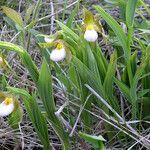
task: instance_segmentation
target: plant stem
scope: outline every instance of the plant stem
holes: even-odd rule
[[[132,39],[133,31],[133,27],[131,26],[132,27],[128,27],[128,36],[127,40],[128,52],[127,67],[127,70],[129,79],[130,87],[132,85],[133,81],[133,77],[131,65],[130,59],[131,55],[131,47]]]
[[[33,15],[31,22],[35,20],[38,10],[39,6],[40,6],[41,0],[38,0],[36,6],[34,10]],[[31,36],[31,33],[28,34],[27,47],[27,52],[29,49]]]

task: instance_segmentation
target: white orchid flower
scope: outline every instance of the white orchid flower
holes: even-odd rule
[[[95,42],[96,41],[98,37],[98,33],[97,32],[94,28],[93,25],[88,25],[84,34],[84,38],[89,42]]]
[[[64,60],[66,56],[66,51],[64,45],[61,43],[57,44],[56,50],[55,48],[52,52],[51,51],[50,58],[51,60],[56,62]]]
[[[5,117],[3,116],[8,116],[10,114],[14,111],[14,102],[12,98],[6,97],[4,101],[0,104],[0,116]]]

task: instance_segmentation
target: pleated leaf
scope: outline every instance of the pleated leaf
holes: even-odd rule
[[[28,70],[31,76],[32,80],[36,83],[37,83],[39,75],[38,69],[37,68],[35,64],[32,60],[31,56],[26,52],[28,51],[25,51],[20,55],[25,66]]]
[[[39,94],[43,102],[43,104],[45,108],[47,115],[52,126],[55,131],[59,137],[62,143],[64,149],[67,150],[69,147],[68,135],[65,131],[64,127],[61,122],[57,117],[55,114],[56,108],[55,109],[55,104],[53,94],[52,84],[51,73],[50,73],[48,65],[45,59],[44,58],[40,72],[38,81],[37,86]]]
[[[22,28],[23,27],[23,23],[22,18],[20,14],[14,10],[8,7],[4,6],[0,7],[2,8],[3,13],[5,13],[7,17],[8,17],[15,22],[18,26]]]
[[[127,39],[125,34],[121,27],[108,13],[104,11],[102,7],[98,6],[94,6],[94,8],[98,11],[101,16],[108,24],[112,29],[116,35],[120,44],[122,47],[124,51],[124,54],[126,59],[130,57],[129,56],[127,44]]]
[[[100,136],[90,135],[85,133],[79,132],[80,137],[82,138],[86,141],[93,145],[94,149],[97,150],[105,150],[105,148],[103,142],[106,141],[103,137],[99,135]]]
[[[119,109],[119,105],[118,102],[114,95],[114,79],[116,71],[117,59],[117,52],[115,51],[111,56],[107,71],[103,85],[105,92],[105,94],[107,98],[110,102],[110,103],[113,107],[114,109],[115,107],[116,111],[119,111],[120,107]]]
[[[47,124],[46,120],[42,114],[36,101],[34,97],[32,96],[26,91],[25,90],[11,87],[8,87],[8,89],[12,92],[16,94],[20,94],[18,95],[22,96],[24,104],[30,119],[31,119],[33,125],[38,135],[39,139],[40,139],[42,144],[43,144],[45,150],[50,150],[52,149],[49,141],[48,130]]]
[[[130,90],[129,87],[128,87],[121,81],[115,78],[114,77],[114,81],[119,88],[121,92],[127,99],[130,103],[132,103],[132,99],[130,94]]]
[[[134,19],[134,15],[136,7],[137,1],[139,0],[129,0],[127,1],[126,12],[126,22],[128,27],[129,27],[133,26]]]

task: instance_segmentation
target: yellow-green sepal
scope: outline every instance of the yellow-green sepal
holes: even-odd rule
[[[92,13],[84,7],[83,9],[83,13],[84,21],[83,19],[84,24],[89,25],[89,24],[93,24],[94,22],[94,17]]]
[[[103,29],[103,28],[100,21],[100,16],[99,15],[95,15],[94,18],[94,28],[98,33],[102,33]]]
[[[42,48],[49,48],[53,46],[53,44],[51,43],[38,43],[39,47]]]

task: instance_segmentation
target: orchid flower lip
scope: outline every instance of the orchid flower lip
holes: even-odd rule
[[[95,29],[91,26],[87,27],[87,29],[84,34],[84,38],[89,42],[95,42],[97,40],[98,36],[98,34]]]
[[[63,44],[62,43],[58,43],[55,49],[51,52],[50,57],[51,60],[55,62],[58,62],[64,60],[66,56],[66,51]]]
[[[14,106],[15,108],[14,103],[14,102],[12,98],[8,97],[6,97],[4,101],[0,104],[0,116],[3,117],[10,115],[14,110]]]

